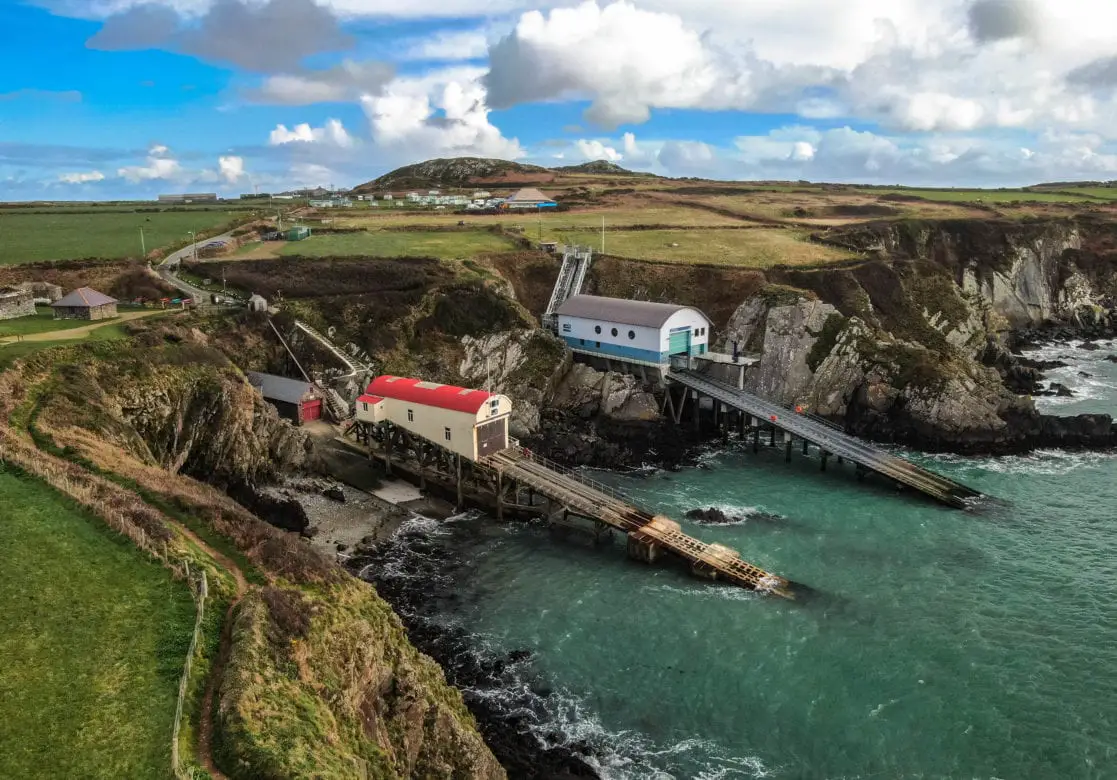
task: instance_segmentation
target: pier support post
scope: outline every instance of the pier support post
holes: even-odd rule
[[[498,521],[503,521],[504,517],[504,501],[503,476],[501,471],[497,471],[496,480],[496,501],[497,517]]]
[[[792,458],[793,437],[789,434],[785,436],[785,462],[790,463]]]
[[[760,426],[758,421],[757,424],[753,430],[753,452],[754,454],[758,453],[759,449]]]
[[[809,441],[805,437],[802,441],[802,454],[805,456],[809,454]]]
[[[770,438],[769,447],[775,447],[776,443],[776,426],[773,424],[770,431]]]
[[[821,454],[821,471],[825,472],[827,468],[827,462],[831,454],[822,449]]]
[[[860,464],[856,464],[856,474],[858,481],[863,481],[865,477],[866,470],[864,466]]]
[[[844,462],[844,460],[842,456],[838,456],[837,459],[837,464],[841,466]]]
[[[392,456],[393,452],[392,439],[392,432],[390,426],[385,429],[385,467],[386,475],[391,476],[392,474]]]
[[[743,412],[739,412],[740,435],[743,440],[747,435],[749,415]]]
[[[693,400],[693,423],[695,432],[700,432],[700,418],[701,396],[699,392],[695,389]]]
[[[455,454],[456,466],[456,475],[457,501],[456,510],[460,512],[464,509],[464,501],[461,458],[460,454]]]

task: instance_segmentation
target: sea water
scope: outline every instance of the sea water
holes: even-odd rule
[[[459,563],[452,575],[456,596],[439,618],[470,632],[483,652],[531,651],[521,682],[474,692],[522,709],[542,682],[547,694],[532,703],[539,740],[590,746],[602,775],[612,778],[1117,778],[1117,457],[1112,453],[1041,451],[1025,456],[982,458],[904,454],[991,496],[967,512],[949,509],[871,477],[859,484],[849,465],[820,473],[817,458],[784,462],[782,447],[752,452],[734,444],[704,454],[699,466],[676,473],[594,474],[677,520],[695,537],[739,549],[742,558],[811,588],[798,603],[692,579],[680,568],[627,560],[622,541],[598,546],[557,537],[538,525],[503,524],[471,515],[423,529]],[[1067,345],[1041,349],[1032,356],[1074,363],[1048,376],[1074,389],[1076,397],[1039,399],[1041,409],[1062,414],[1117,411],[1117,365],[1103,359],[1111,350],[1089,353]],[[687,510],[714,506],[737,520],[725,526],[703,526],[683,519]]]

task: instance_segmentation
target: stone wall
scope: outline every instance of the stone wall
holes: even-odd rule
[[[7,289],[9,290],[0,290],[0,320],[13,319],[32,315],[36,313],[33,296],[27,291]]]

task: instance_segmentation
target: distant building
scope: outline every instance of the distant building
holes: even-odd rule
[[[295,226],[285,231],[284,235],[287,241],[300,241],[310,237],[312,234],[311,228],[304,226]]]
[[[248,300],[248,310],[256,312],[266,312],[268,309],[268,305],[266,299],[258,294],[252,294]]]
[[[484,200],[488,199],[492,197],[491,193],[487,191],[478,191],[473,193],[472,200]]]
[[[87,287],[81,287],[51,304],[55,319],[67,319],[100,320],[117,316],[117,300]]]
[[[710,319],[699,310],[688,306],[575,294],[557,309],[559,335],[576,355],[660,368],[668,363],[673,355],[703,355],[708,351]]]
[[[175,194],[159,195],[157,200],[161,203],[180,203],[184,204],[210,202],[215,202],[219,199],[216,193],[188,193],[186,194]]]
[[[0,320],[14,319],[36,314],[34,297],[30,291],[13,287],[0,287]]]
[[[246,373],[249,383],[260,392],[263,397],[277,409],[281,416],[298,424],[313,420],[322,419],[323,393],[317,386],[304,380],[295,380],[274,375],[251,371]]]
[[[386,201],[390,201],[389,202],[394,200],[394,198],[393,194],[389,192],[390,193],[387,193],[383,196],[382,200]]]
[[[511,210],[517,210],[555,208],[559,205],[536,188],[525,188],[511,195],[501,204],[501,208]]]
[[[334,198],[310,199],[308,205],[314,208],[348,208],[353,206],[353,202],[349,198],[341,197]]]
[[[37,281],[19,283],[15,288],[30,292],[37,303],[43,303],[47,304],[52,303],[62,298],[63,294],[62,288],[58,285],[46,282]]]

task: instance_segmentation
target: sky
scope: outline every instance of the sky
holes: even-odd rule
[[[746,180],[797,180],[926,186],[1022,186],[1046,181],[1117,180],[1117,3],[1107,0],[207,0],[0,0],[0,200],[145,198],[167,192],[215,191],[225,195],[313,186],[353,187],[399,166],[436,157],[484,156],[551,166],[601,159],[667,176]]]

